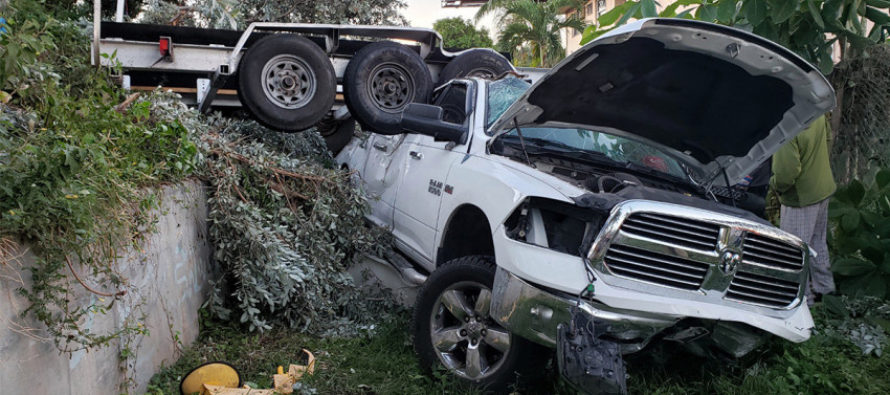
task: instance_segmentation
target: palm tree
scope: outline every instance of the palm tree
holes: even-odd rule
[[[576,14],[566,18],[562,17],[564,9],[580,9],[586,1],[580,0],[553,0],[547,1],[525,0],[491,0],[482,6],[476,14],[476,21],[489,13],[498,13],[497,21],[500,28],[498,45],[500,49],[514,51],[519,47],[527,46],[531,48],[534,62],[531,66],[545,67],[552,66],[565,56],[565,51],[562,45],[560,31],[567,28],[583,31],[585,24]]]

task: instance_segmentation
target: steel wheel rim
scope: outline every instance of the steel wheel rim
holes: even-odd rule
[[[274,57],[267,62],[263,68],[261,82],[266,98],[277,106],[286,109],[293,109],[305,106],[313,97],[317,88],[317,83],[315,74],[311,67],[300,58],[294,55],[282,54]]]
[[[415,83],[413,77],[402,66],[391,63],[383,63],[375,67],[370,74],[371,77],[368,86],[368,92],[377,107],[383,111],[393,113],[399,112],[415,99]]]
[[[497,77],[492,69],[485,67],[481,67],[472,70],[466,74],[466,78],[475,77],[486,79],[493,79]]]
[[[496,323],[489,316],[491,293],[489,288],[477,282],[467,281],[453,284],[440,294],[433,307],[430,319],[430,337],[433,348],[440,361],[447,369],[464,378],[474,380],[483,379],[497,372],[507,358],[511,342],[511,334]]]

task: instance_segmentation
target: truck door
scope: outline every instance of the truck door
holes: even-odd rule
[[[365,189],[369,196],[369,203],[371,210],[370,218],[376,225],[391,228],[393,224],[393,207],[398,187],[399,175],[399,167],[405,162],[406,150],[399,150],[407,135],[386,135],[372,134],[366,142],[368,155],[362,173]]]
[[[438,215],[441,199],[452,193],[452,187],[445,182],[451,165],[463,159],[467,151],[466,145],[455,146],[450,142],[436,141],[431,137],[411,133],[400,150],[408,152],[402,170],[403,180],[396,194],[394,214],[393,232],[401,249],[417,261],[430,265],[434,262],[436,231],[439,219]],[[469,124],[472,107],[467,100],[473,96],[468,94],[469,86],[466,82],[455,81],[435,93],[432,104],[442,107],[445,121],[460,124]]]

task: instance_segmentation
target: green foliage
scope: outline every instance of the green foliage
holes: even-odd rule
[[[476,29],[471,20],[466,20],[460,17],[438,19],[433,25],[433,29],[440,33],[443,38],[445,48],[458,49],[481,48],[491,48],[493,43],[486,28]]]
[[[251,330],[268,330],[274,323],[316,331],[330,330],[343,324],[342,318],[351,318],[353,324],[376,320],[381,315],[369,312],[365,298],[345,271],[361,253],[380,254],[388,245],[384,231],[366,228],[364,217],[367,207],[364,196],[348,182],[351,173],[325,167],[322,163],[331,158],[319,135],[311,131],[287,136],[290,143],[303,149],[305,155],[287,155],[263,144],[261,137],[278,133],[259,127],[255,122],[219,120],[216,124],[219,132],[202,136],[202,151],[207,153],[206,165],[200,172],[209,183],[210,234],[215,246],[214,258],[222,265],[225,280],[217,291],[228,289],[229,297],[223,295],[214,299],[211,308],[221,318],[228,318],[232,309],[237,311],[236,318]],[[348,331],[349,327],[345,326],[339,330]]]
[[[611,10],[600,17],[598,23],[587,28],[581,42],[586,43],[630,20],[656,16],[687,18],[739,27],[753,32],[785,46],[821,69],[827,75],[833,68],[832,54],[834,42],[840,40],[842,53],[849,51],[860,52],[869,46],[886,41],[890,27],[890,3],[882,0],[678,0],[669,5],[659,14],[655,14],[654,0],[631,0]],[[680,7],[686,8],[684,12],[676,13]],[[868,31],[866,21],[870,22],[872,27]]]
[[[714,360],[691,356],[675,347],[655,344],[638,353],[626,356],[629,393],[650,394],[877,394],[890,392],[890,380],[885,373],[890,367],[890,356],[876,352],[886,346],[886,325],[880,323],[890,317],[890,304],[873,298],[829,298],[812,308],[817,330],[807,342],[798,345],[776,337],[743,360]],[[278,365],[292,363],[303,347],[317,355],[319,368],[314,375],[305,379],[303,384],[322,393],[368,393],[391,394],[437,393],[448,394],[475,393],[462,387],[442,372],[435,372],[433,380],[421,370],[411,347],[407,314],[402,314],[373,330],[349,337],[312,337],[300,332],[277,329],[261,334],[246,333],[236,326],[205,321],[200,338],[177,363],[164,369],[151,379],[150,388],[157,393],[176,393],[181,376],[202,362],[221,360],[233,363],[245,379],[266,388],[271,382],[271,374]],[[541,362],[550,374],[523,393],[577,394],[554,373],[553,360]]]
[[[367,24],[374,25],[386,24],[393,25],[406,25],[407,21],[398,11],[406,5],[402,0],[338,0],[316,1],[294,0],[273,1],[267,0],[196,0],[184,5],[182,1],[170,0],[146,0],[142,8],[143,15],[139,18],[139,22],[150,23],[169,24],[174,21],[179,25],[233,29],[233,25],[243,29],[248,23],[258,21],[312,23]]]
[[[143,230],[150,229],[152,220],[147,213],[156,203],[153,196],[142,189],[146,185],[179,180],[195,171],[199,158],[190,131],[175,121],[156,118],[147,101],[137,102],[128,109],[115,108],[124,97],[107,72],[89,67],[89,41],[81,27],[69,21],[58,21],[35,0],[15,0],[9,6],[10,33],[2,35],[5,50],[2,88],[8,95],[10,107],[0,106],[0,237],[28,243],[38,259],[31,268],[32,287],[20,289],[32,305],[26,311],[46,325],[61,350],[70,351],[104,345],[116,337],[145,331],[138,321],[138,301],[129,306],[136,313],[114,333],[93,332],[83,323],[92,315],[106,313],[117,301],[127,298],[128,283],[111,268],[119,249],[138,242]],[[81,274],[89,280],[78,284],[69,276],[68,271]],[[83,298],[88,287],[90,292],[99,294],[100,298]]]
[[[829,216],[833,230],[831,244],[833,264],[831,269],[837,274],[841,293],[852,295],[863,294],[887,299],[890,279],[890,169],[882,169],[876,173],[874,181],[866,185],[856,179],[838,189],[830,204]]]
[[[481,7],[475,16],[477,20],[487,14],[496,13],[500,16],[497,19],[500,30],[498,38],[498,49],[514,52],[523,55],[523,48],[530,48],[531,52],[528,57],[531,64],[519,64],[537,67],[551,67],[565,57],[565,50],[562,46],[561,32],[565,29],[573,29],[581,32],[585,27],[585,23],[576,15],[563,19],[563,9],[572,8],[580,9],[584,2],[577,0],[560,0],[541,2],[530,0],[492,0]],[[526,56],[514,56],[518,60],[526,59]]]

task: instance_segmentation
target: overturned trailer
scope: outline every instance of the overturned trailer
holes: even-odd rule
[[[368,130],[384,134],[400,134],[397,124],[403,109],[410,103],[426,103],[435,88],[454,78],[473,76],[489,78],[516,70],[505,56],[491,49],[477,48],[453,52],[442,48],[442,37],[432,29],[407,27],[257,22],[242,30],[211,29],[105,21],[95,24],[93,45],[94,63],[123,68],[123,87],[133,90],[155,90],[158,86],[181,94],[186,102],[205,112],[212,108],[243,107],[258,121],[269,127],[286,132],[300,131],[318,125],[333,151],[338,151],[349,141],[355,120]]]

